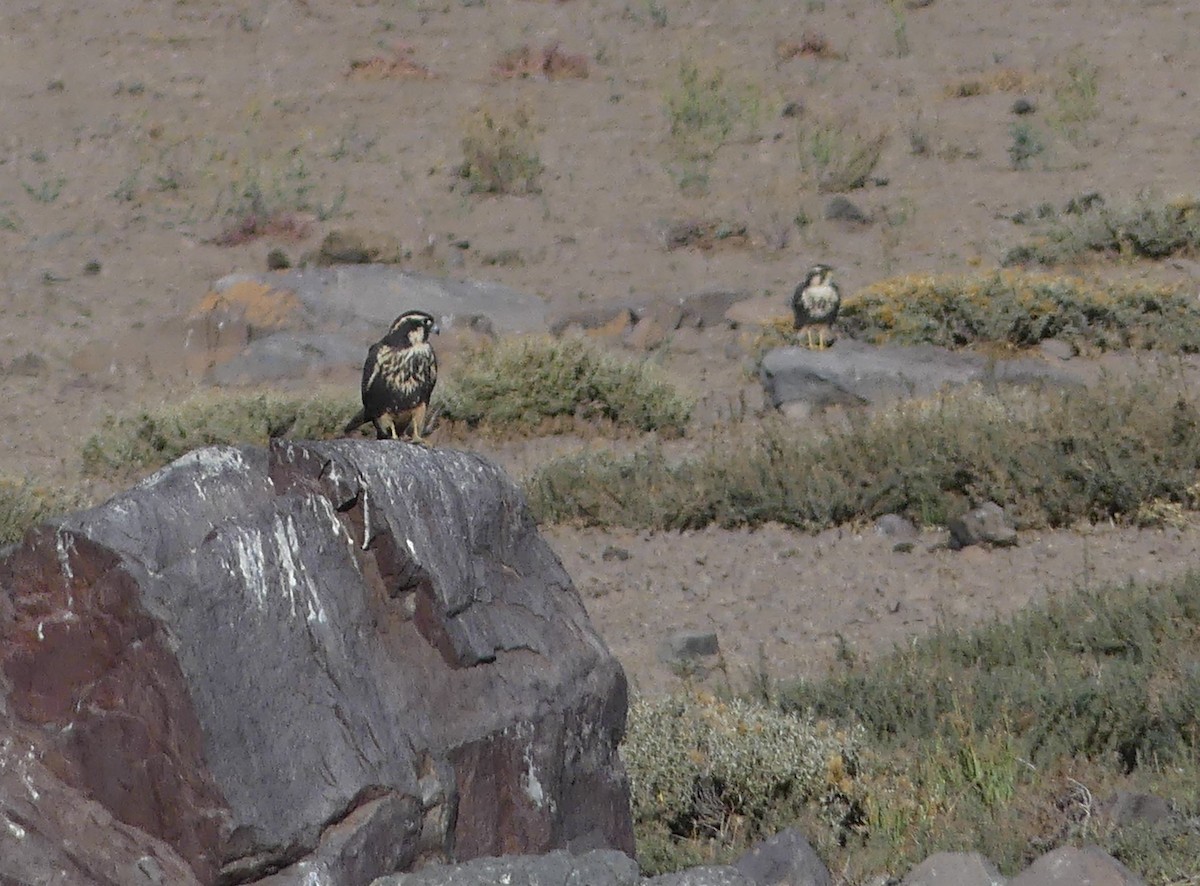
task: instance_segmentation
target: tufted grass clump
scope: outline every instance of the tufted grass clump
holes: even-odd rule
[[[855,775],[862,733],[856,726],[838,729],[812,719],[742,699],[721,700],[701,692],[683,691],[660,698],[635,698],[630,704],[627,733],[620,752],[630,777],[634,824],[652,839],[666,834],[678,838],[727,839],[736,832],[739,839],[748,839],[808,803],[823,811],[831,828],[839,828],[851,811],[845,804],[846,792]]]
[[[1052,214],[1049,222],[1034,238],[1009,250],[1004,259],[1006,265],[1038,264],[1052,266],[1077,262],[1090,256],[1153,259],[1200,254],[1200,200],[1189,196],[1166,201],[1143,197],[1129,205],[1109,208],[1102,200],[1090,201],[1079,210]]]
[[[461,146],[464,160],[457,170],[471,193],[521,195],[540,193],[539,181],[543,166],[536,150],[533,120],[527,108],[519,107],[513,109],[477,109],[466,121]]]
[[[877,164],[890,135],[885,131],[864,134],[844,124],[827,120],[816,119],[800,123],[797,129],[798,153],[801,169],[810,178],[820,193],[840,193],[863,187]]]
[[[29,528],[54,515],[86,507],[93,503],[79,490],[47,486],[26,480],[18,480],[11,478],[0,478],[0,546],[17,542]]]
[[[997,343],[1015,348],[1029,347],[1051,337],[1073,342],[1079,349],[1090,348],[1102,351],[1126,348],[1160,350],[1171,354],[1200,352],[1200,304],[1182,288],[1138,282],[1102,286],[1069,276],[1009,271],[975,275],[911,275],[885,280],[860,290],[842,304],[841,322],[850,336],[874,342],[926,343],[955,348],[980,343]]]
[[[1182,882],[1200,856],[1200,832],[1186,823],[1200,811],[1200,739],[1195,712],[1200,709],[1200,672],[1195,659],[1195,642],[1200,633],[1200,572],[1161,584],[1079,588],[1013,617],[964,632],[943,629],[869,663],[845,661],[842,672],[822,680],[797,683],[781,691],[782,708],[865,728],[862,773],[853,786],[864,814],[856,836],[844,849],[825,844],[826,855],[844,855],[851,874],[903,870],[937,850],[976,849],[1011,876],[1039,854],[1061,845],[1095,842],[1153,883]],[[1116,790],[1149,791],[1175,802],[1178,819],[1150,830],[1117,826],[1103,818],[1101,805]]]
[[[445,418],[470,424],[533,431],[554,419],[602,420],[637,430],[681,434],[689,420],[692,404],[649,363],[609,353],[585,339],[527,337],[502,340],[466,354],[434,396]]]
[[[1082,519],[1132,521],[1146,502],[1173,502],[1193,508],[1200,461],[1200,398],[1166,378],[1147,378],[1084,389],[962,391],[927,401],[915,401],[817,433],[780,423],[722,430],[698,456],[673,460],[657,445],[629,455],[587,453],[549,462],[526,481],[527,497],[540,520],[659,529],[754,526],[773,521],[811,531],[898,512],[923,525],[944,525],[953,515],[990,499],[1004,506],[1020,527],[1068,526]]]
[[[358,407],[357,401],[345,392],[321,392],[306,397],[278,394],[208,394],[155,408],[142,409],[123,416],[109,416],[101,429],[88,438],[82,450],[84,471],[90,475],[122,474],[154,470],[195,449],[212,445],[267,444],[271,438],[323,439],[338,436]]]

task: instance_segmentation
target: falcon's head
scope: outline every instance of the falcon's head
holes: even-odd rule
[[[830,283],[832,280],[833,269],[829,266],[824,264],[816,264],[811,267],[806,276],[803,285],[806,288],[810,286],[822,286]]]
[[[433,316],[425,312],[415,310],[402,313],[392,324],[384,340],[395,346],[406,347],[419,345],[427,342],[431,333],[439,333],[440,330]]]

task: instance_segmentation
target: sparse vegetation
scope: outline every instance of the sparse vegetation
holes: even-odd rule
[[[1200,834],[1184,822],[1200,811],[1197,712],[1200,707],[1200,676],[1192,654],[1200,625],[1200,574],[1193,573],[1164,586],[1081,589],[1013,619],[966,632],[943,630],[871,664],[851,664],[847,672],[823,681],[798,684],[783,691],[783,708],[865,727],[863,777],[853,781],[865,817],[844,851],[826,840],[827,851],[842,856],[860,875],[882,868],[897,872],[935,851],[969,847],[985,853],[1009,875],[1049,848],[1078,841],[1096,842],[1153,883],[1185,882],[1200,854]],[[1179,822],[1154,829],[1121,828],[1099,815],[1098,805],[1116,788],[1164,791],[1181,805]]]
[[[1054,91],[1056,110],[1053,118],[1071,143],[1080,144],[1085,138],[1087,125],[1098,116],[1099,68],[1087,56],[1083,49],[1078,49],[1067,56]]]
[[[797,137],[801,169],[810,177],[818,191],[825,193],[838,193],[863,187],[877,163],[889,137],[887,132],[866,136],[843,125],[821,120],[798,124]]]
[[[697,196],[707,193],[710,165],[718,150],[728,142],[739,126],[752,128],[756,124],[759,112],[759,98],[756,90],[736,87],[728,82],[721,70],[703,74],[694,63],[685,60],[680,67],[678,85],[665,98],[665,110],[669,126],[669,143],[674,156],[673,162],[668,164],[668,170],[681,191]]]
[[[345,201],[346,193],[344,188],[328,202],[314,200],[314,186],[304,160],[298,151],[292,151],[285,166],[280,171],[265,163],[251,163],[231,181],[218,197],[217,210],[228,220],[220,233],[212,239],[217,245],[237,246],[265,236],[289,240],[301,240],[309,233],[311,219],[324,221],[337,215]],[[120,199],[133,199],[133,186],[125,182],[114,196]],[[129,194],[123,193],[128,184]]]
[[[523,78],[533,76],[542,76],[550,80],[563,79],[584,79],[588,77],[589,68],[586,56],[564,53],[557,43],[551,43],[539,50],[523,45],[502,53],[494,68],[497,76],[504,78]]]
[[[689,419],[692,404],[647,363],[617,356],[581,339],[518,338],[487,345],[464,357],[451,378],[446,379],[435,393],[435,406],[451,421],[530,430],[555,420],[601,420],[640,430],[681,433]]]
[[[1153,500],[1190,503],[1200,467],[1200,403],[1168,379],[1145,379],[1132,383],[1114,383],[1092,390],[961,392],[926,401],[914,401],[819,435],[772,422],[759,430],[724,428],[699,456],[674,461],[656,446],[627,457],[590,453],[549,462],[526,481],[527,495],[540,520],[661,529],[759,525],[772,521],[813,530],[894,513],[905,514],[919,524],[941,525],[970,506],[990,499],[1002,504],[1020,527],[1069,526],[1082,519],[1133,520],[1142,504]]]
[[[1170,353],[1194,353],[1200,350],[1200,304],[1180,287],[1166,287],[1140,282],[1103,286],[1068,276],[1007,271],[977,275],[915,275],[889,279],[866,287],[844,301],[841,317],[844,328],[855,337],[875,342],[930,343],[954,348],[977,343],[998,343],[1014,348],[1028,347],[1050,338],[1065,339],[1082,349],[1109,350],[1124,348],[1153,349]]]
[[[695,64],[685,61],[680,68],[678,85],[666,98],[666,109],[670,136],[679,153],[689,159],[710,159],[729,137],[740,114],[740,98],[726,81],[723,72],[717,71],[703,75]]]
[[[84,471],[92,475],[120,475],[157,469],[192,450],[209,445],[265,444],[272,438],[287,436],[299,439],[319,439],[337,436],[359,406],[346,391],[303,397],[274,394],[214,395],[196,397],[180,403],[109,418],[101,429],[85,442],[82,452]]]
[[[54,203],[60,195],[63,187],[66,183],[66,177],[58,177],[54,179],[45,179],[35,186],[23,181],[21,186],[35,202],[46,204]]]
[[[9,478],[0,478],[0,546],[17,542],[29,528],[53,515],[85,507],[90,504],[85,495],[77,490],[49,487],[26,481],[20,481]]]
[[[883,873],[899,875],[936,851],[978,850],[1011,876],[1043,852],[1064,845],[1096,843],[1154,885],[1190,883],[1200,854],[1200,833],[1192,824],[1200,810],[1200,762],[1195,712],[1200,706],[1200,675],[1194,661],[1194,641],[1200,629],[1200,572],[1165,585],[1076,589],[1011,619],[962,632],[945,629],[866,663],[848,653],[837,675],[787,685],[770,705],[684,692],[652,702],[634,700],[622,754],[631,775],[639,856],[650,874],[729,859],[746,849],[761,832],[796,823],[812,840],[827,863],[848,883],[869,882]],[[1170,799],[1176,811],[1173,820],[1155,825],[1119,825],[1104,815],[1104,805],[1116,790],[1148,791]]]
[[[1177,255],[1195,255],[1200,253],[1200,200],[1190,197],[1166,201],[1143,197],[1130,205],[1111,209],[1101,200],[1090,200],[1077,211],[1058,214],[1051,211],[1045,214],[1050,220],[1047,227],[1034,239],[1009,251],[1004,261],[1007,265],[1033,263],[1048,265],[1066,264],[1093,255],[1156,259]]]
[[[1045,145],[1035,127],[1026,123],[1011,124],[1010,131],[1013,140],[1008,149],[1012,168],[1016,170],[1024,170],[1029,168],[1031,159],[1043,153],[1045,149]]]
[[[887,0],[887,4],[892,15],[893,35],[896,46],[896,53],[899,58],[906,58],[911,52],[907,30],[907,17],[905,11],[906,5],[898,0]]]
[[[459,170],[469,192],[491,194],[528,194],[540,191],[538,181],[543,168],[535,149],[532,119],[527,109],[521,107],[507,111],[494,111],[484,108],[478,109],[467,121],[465,134],[461,143],[464,161]]]

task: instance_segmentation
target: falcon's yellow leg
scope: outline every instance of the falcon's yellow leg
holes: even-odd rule
[[[424,446],[428,445],[422,435],[424,427],[427,408],[427,404],[421,403],[414,408],[412,415],[412,442],[418,445]]]

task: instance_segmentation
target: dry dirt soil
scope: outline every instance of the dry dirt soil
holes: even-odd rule
[[[0,473],[55,484],[81,483],[79,443],[111,412],[178,399],[204,387],[203,379],[146,358],[163,319],[185,314],[222,274],[263,268],[270,248],[297,255],[338,225],[399,237],[418,271],[498,281],[544,297],[555,312],[671,298],[707,289],[736,289],[784,302],[804,269],[818,259],[837,267],[845,292],[893,274],[990,268],[1028,231],[1009,220],[1016,212],[1096,190],[1117,205],[1145,192],[1168,198],[1194,190],[1200,154],[1200,5],[1149,0],[908,0],[658,0],[537,2],[533,0],[175,0],[15,0],[0,8],[0,422]],[[717,630],[730,679],[823,673],[844,647],[869,656],[931,628],[1005,614],[1073,586],[1174,574],[1194,564],[1200,532],[1112,528],[1025,534],[1015,550],[948,552],[932,532],[904,555],[870,531],[837,530],[813,536],[769,526],[755,532],[710,530],[682,535],[547,529],[605,636],[643,690],[667,689],[677,678],[654,654],[661,637],[676,629]],[[543,169],[537,194],[472,196],[457,177],[466,126],[480,109],[498,118],[524,113]],[[863,226],[825,220],[805,137],[837,128],[887,140],[867,186],[846,194],[874,220]],[[714,333],[670,340],[650,356],[713,406],[756,395],[744,350]],[[666,111],[688,65],[736,107],[708,160],[687,162]],[[230,247],[216,243],[256,194],[300,227]],[[667,249],[663,226],[689,218],[746,226],[746,235],[707,249]],[[1088,273],[1197,284],[1197,264],[1176,262],[1095,265]],[[566,64],[508,77],[497,68],[523,46],[536,58],[556,47]],[[1096,86],[1095,116],[1072,128],[1071,70]],[[552,443],[492,448],[517,474]],[[1044,150],[1012,168],[1013,125],[1026,125]],[[1034,104],[1033,114],[1013,115],[1018,98]],[[551,74],[583,64],[586,78]]]

